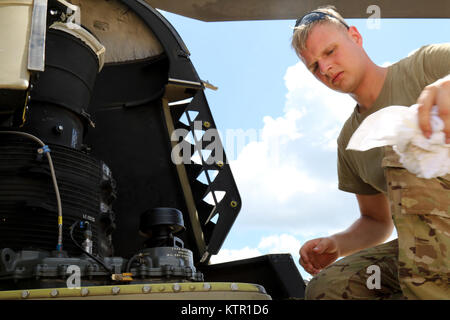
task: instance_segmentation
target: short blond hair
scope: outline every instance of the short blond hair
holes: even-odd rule
[[[308,38],[310,32],[314,26],[319,24],[326,23],[332,23],[339,27],[347,29],[345,20],[337,11],[335,7],[331,5],[320,7],[310,12],[321,12],[329,14],[333,17],[326,15],[322,19],[314,21],[308,24],[295,27],[291,42],[291,46],[295,51],[297,55],[301,58],[301,53],[306,47],[306,42]]]

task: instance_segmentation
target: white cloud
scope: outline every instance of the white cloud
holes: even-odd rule
[[[245,247],[240,249],[222,249],[218,254],[211,257],[211,262],[216,263],[232,261],[254,257],[266,254],[285,253],[289,253],[298,259],[298,252],[301,246],[301,242],[294,236],[290,234],[284,233],[279,235],[277,234],[266,236],[261,238],[259,243],[256,248]]]
[[[221,249],[217,255],[213,255],[211,258],[211,263],[214,264],[244,259],[260,256],[263,254],[257,248],[253,248],[245,247],[241,249]]]
[[[261,238],[259,243],[256,248],[251,248],[247,246],[241,249],[236,249],[232,250],[228,249],[224,249],[220,250],[219,254],[211,257],[211,263],[213,264],[251,258],[267,254],[291,254],[292,258],[304,279],[309,279],[310,275],[305,272],[300,266],[298,262],[299,258],[299,250],[301,246],[301,241],[291,234],[284,233],[282,234],[275,234],[264,237]]]
[[[287,69],[284,79],[288,90],[284,107],[284,114],[277,118],[266,116],[263,120],[263,127],[260,131],[259,139],[249,143],[242,148],[236,160],[231,162],[232,170],[241,194],[243,207],[236,223],[245,227],[260,227],[275,228],[280,231],[287,231],[302,235],[315,234],[320,230],[326,234],[328,228],[336,229],[349,225],[349,219],[358,215],[353,209],[356,203],[354,197],[337,190],[336,159],[336,139],[344,122],[352,111],[355,104],[351,98],[343,94],[334,92],[322,84],[300,62]]]
[[[262,130],[261,138],[266,141],[273,137],[277,137],[281,139],[280,143],[285,143],[299,139],[302,135],[299,131],[297,126],[297,122],[301,119],[306,110],[290,109],[286,111],[285,116],[274,119],[269,116],[264,117],[263,122],[264,122],[264,126]]]
[[[300,241],[292,235],[288,234],[282,234],[280,235],[272,235],[267,237],[263,237],[258,245],[258,249],[264,250],[268,250],[269,253],[290,253],[296,256],[301,245]]]

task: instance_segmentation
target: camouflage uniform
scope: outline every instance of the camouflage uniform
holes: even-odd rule
[[[391,147],[387,147],[381,167],[384,167],[392,216],[398,233],[398,239],[373,248],[366,249],[342,259],[324,269],[309,282],[306,291],[306,299],[450,299],[450,269],[449,265],[450,231],[450,175],[433,179],[421,179],[404,169],[398,161],[398,157]],[[381,289],[368,289],[367,282],[371,275],[367,268],[373,264],[380,268]]]
[[[399,243],[398,270],[399,280],[403,294],[409,299],[450,299],[450,259],[449,255],[450,243],[450,174],[434,179],[425,179],[419,178],[402,167],[398,161],[398,157],[389,146],[386,150],[382,165],[385,169],[385,173],[392,216],[397,230]]]

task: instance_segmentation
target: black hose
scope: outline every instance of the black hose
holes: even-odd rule
[[[139,255],[140,254],[137,254],[135,255],[131,258],[127,264],[126,271],[127,273],[131,271],[130,270],[132,264],[136,259]]]

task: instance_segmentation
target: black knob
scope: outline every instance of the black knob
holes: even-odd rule
[[[146,243],[148,247],[168,246],[172,246],[174,239],[173,235],[185,229],[182,212],[180,210],[173,208],[153,208],[141,214],[139,231],[143,235],[149,238],[149,239]]]

